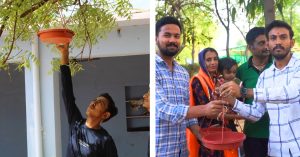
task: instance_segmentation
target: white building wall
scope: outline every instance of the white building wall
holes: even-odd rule
[[[61,149],[62,143],[67,141],[61,141],[61,122],[60,117],[61,111],[59,106],[60,102],[60,97],[59,93],[60,89],[59,84],[59,76],[57,72],[49,73],[51,70],[51,59],[59,57],[57,53],[50,52],[52,48],[39,42],[38,43],[30,42],[18,42],[18,45],[24,50],[32,50],[32,48],[37,47],[40,61],[40,65],[38,66],[39,76],[39,82],[33,82],[34,75],[32,69],[25,70],[25,78],[26,104],[27,112],[22,110],[21,113],[26,113],[27,124],[27,129],[23,130],[27,132],[27,154],[31,157],[39,156],[36,150],[39,144],[33,137],[37,136],[35,128],[31,127],[37,125],[36,123],[41,122],[41,136],[42,146],[40,151],[45,157],[64,156]],[[130,22],[120,23],[120,27],[113,30],[106,39],[100,41],[99,44],[93,46],[92,54],[92,58],[114,57],[125,56],[127,57],[132,56],[141,55],[149,59],[149,46],[150,42],[149,27],[149,19],[138,20]],[[140,144],[131,144],[130,147],[141,153],[130,152],[116,142],[118,148],[120,149],[119,156],[123,156],[122,152],[131,156],[135,154],[146,154],[145,146],[142,146],[143,150],[139,150]],[[32,107],[37,108],[34,105],[34,98],[33,94],[35,89],[33,84],[38,83],[40,92],[39,97],[40,101],[38,103],[41,114],[40,119],[35,119],[40,117],[39,116],[35,116],[37,111],[32,109]],[[140,83],[149,84],[149,67],[145,65],[145,72],[148,72],[148,80],[135,80]],[[135,133],[131,133],[133,138],[135,134],[144,139],[148,137],[148,132]],[[131,139],[123,139],[120,133],[112,133],[114,134],[118,134],[117,141],[123,143]],[[8,134],[13,134],[20,130],[6,130],[2,131]],[[80,49],[72,49],[71,57],[79,53]],[[7,85],[7,80],[0,79],[0,87]],[[108,131],[112,130],[116,132],[114,129],[118,130],[118,127],[112,127],[109,127]],[[86,51],[83,56],[83,58],[88,58],[88,52]],[[6,98],[0,96],[0,105],[4,100]],[[113,87],[116,89],[124,89],[123,84],[119,87]],[[107,65],[107,71],[110,67],[118,65]],[[126,70],[122,70],[124,71],[123,75],[126,76]],[[138,66],[141,61],[136,60]],[[89,69],[85,69],[85,73],[89,71]],[[84,86],[85,82],[79,82]],[[0,115],[0,119],[5,118]],[[147,141],[144,141],[145,145],[147,145]],[[0,39],[1,46],[3,43]],[[15,109],[19,109],[17,105]],[[18,98],[18,95],[13,96]],[[125,124],[119,124],[124,126]],[[143,60],[145,63],[145,58]],[[121,77],[117,79],[122,79]]]

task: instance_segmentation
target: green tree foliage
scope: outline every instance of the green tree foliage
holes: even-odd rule
[[[31,52],[22,50],[16,42],[19,41],[28,41],[32,40],[32,36],[36,34],[40,30],[50,28],[68,28],[74,31],[76,34],[72,42],[72,47],[77,47],[82,49],[81,53],[83,53],[84,48],[88,46],[91,52],[92,45],[98,42],[99,38],[104,38],[106,34],[112,30],[116,24],[116,16],[130,18],[132,6],[128,0],[2,0],[0,3],[0,34],[1,40],[5,43],[1,45],[0,58],[0,69],[8,69],[7,61],[14,59],[16,60],[20,60],[19,69],[30,66],[29,61],[32,60],[36,61],[35,57]],[[12,55],[13,51],[18,53]]]
[[[215,24],[216,22],[217,16],[213,0],[158,0],[156,11],[157,12],[156,19],[166,15],[174,16],[181,20],[185,28],[183,32],[182,41],[182,51],[177,58],[182,64],[190,64],[194,63],[194,55],[195,51],[198,51],[204,47],[209,46],[216,36],[216,27],[221,27]],[[220,17],[226,22],[230,21],[237,28],[244,38],[246,33],[254,26],[264,26],[266,22],[275,19],[273,18],[287,21],[292,26],[295,33],[296,45],[296,51],[300,51],[297,45],[300,41],[300,29],[299,0],[232,0],[228,1],[228,8],[225,7],[225,2],[217,0]],[[229,45],[232,47],[245,47],[245,40],[236,45]],[[247,50],[241,50],[241,54],[247,55]],[[270,13],[265,10],[267,8],[273,8]],[[230,15],[230,19],[226,15],[228,11]],[[228,51],[233,51],[230,47]],[[190,69],[195,69],[193,65]],[[230,36],[231,39],[236,37]],[[224,43],[219,43],[225,45],[225,40]]]
[[[276,15],[276,19],[282,20],[288,23],[292,26],[294,33],[294,38],[296,42],[295,50],[299,52],[300,48],[299,49],[300,37],[300,16],[299,12],[300,6],[300,0],[287,0],[283,2],[282,10],[280,11],[278,10],[275,15]]]
[[[296,41],[296,45],[295,47],[296,51],[299,51],[300,34],[300,16],[299,12],[300,6],[300,0],[252,0],[248,1],[244,0],[238,0],[239,3],[241,7],[246,9],[247,14],[246,15],[249,20],[255,20],[254,25],[258,25],[263,26],[267,21],[271,21],[274,19],[282,20],[290,24],[292,27],[294,31],[295,36],[294,37]],[[268,17],[270,16],[265,14],[264,6],[272,4],[270,1],[274,1],[274,18],[270,17]]]
[[[275,17],[281,16],[283,21],[285,21],[284,16],[284,10],[288,9],[292,6],[298,3],[298,0],[238,0],[238,2],[240,5],[240,7],[243,7],[246,11],[246,16],[251,19],[255,19],[261,15],[262,14],[264,14],[264,18],[263,19],[265,23],[266,24],[267,24],[271,21],[274,20]],[[270,11],[265,9],[267,9],[268,8],[274,8]]]
[[[172,16],[177,17],[181,21],[183,26],[182,37],[182,44],[181,51],[177,58],[181,63],[186,64],[187,58],[192,58],[187,62],[194,63],[194,57],[199,50],[211,44],[214,34],[215,36],[216,24],[216,20],[213,19],[212,11],[213,11],[212,4],[210,0],[161,0],[157,2],[156,13],[157,11],[156,20],[164,16]]]

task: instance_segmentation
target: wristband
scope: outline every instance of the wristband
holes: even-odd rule
[[[241,96],[242,98],[246,98],[247,94],[247,88],[243,87],[242,86],[240,90]]]

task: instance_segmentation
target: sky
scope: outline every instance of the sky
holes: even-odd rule
[[[141,9],[148,10],[150,9],[150,0],[130,0],[130,1],[133,6],[133,8]]]
[[[224,53],[220,55],[225,57],[226,53],[225,51],[226,47],[226,32],[220,22],[219,24],[219,29],[217,30],[219,35],[216,38],[213,43],[213,46],[221,53]],[[239,32],[235,27],[236,26],[231,25],[230,34],[230,47],[235,47],[235,45],[239,40],[243,40],[243,38]],[[150,10],[150,0],[130,0],[130,1],[133,6],[133,8],[137,9]]]
[[[218,34],[215,38],[213,44],[214,48],[217,50],[221,57],[226,56],[226,38],[227,36],[225,28],[223,27],[221,23],[219,23],[219,27],[217,31],[218,33],[216,34]],[[236,45],[239,40],[243,40],[243,37],[238,30],[232,23],[230,26],[230,35],[229,46],[230,48],[235,47],[236,47]]]

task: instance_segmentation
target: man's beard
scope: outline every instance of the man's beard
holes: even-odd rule
[[[268,50],[263,50],[259,52],[254,52],[256,53],[252,52],[254,54],[252,55],[258,58],[261,58],[262,59],[270,56],[270,51]]]
[[[277,60],[281,60],[285,58],[289,53],[291,49],[291,47],[285,48],[280,45],[275,46],[272,50],[273,52],[272,53],[273,57]],[[282,49],[284,53],[280,54],[278,54],[275,52],[277,48],[278,48]]]
[[[178,52],[179,51],[178,46],[174,43],[170,43],[166,45],[166,48],[162,48],[159,42],[157,42],[157,45],[159,50],[162,54],[162,55],[166,56],[171,57],[175,56]],[[176,46],[177,48],[178,49],[171,51],[172,50],[168,50],[168,46]]]
[[[265,57],[270,55],[270,51],[268,50],[264,50],[260,53],[262,54],[260,55]]]

